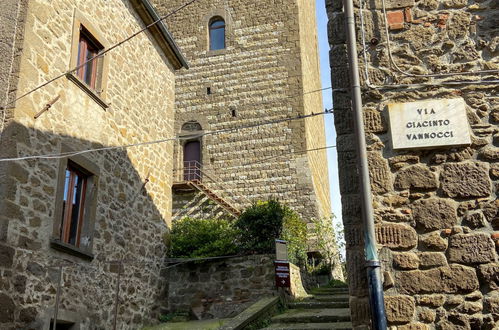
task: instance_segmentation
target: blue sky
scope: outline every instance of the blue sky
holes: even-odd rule
[[[327,32],[327,24],[328,20],[325,7],[325,0],[316,0],[318,33],[320,53],[321,73],[322,84],[323,88],[331,86],[331,82],[329,62],[329,48]],[[328,149],[328,165],[331,196],[332,210],[336,216],[337,220],[341,221],[341,202],[338,181],[337,153],[335,148]],[[336,134],[334,124],[333,115],[327,115],[325,118],[327,145],[336,145]],[[332,109],[332,94],[331,90],[325,90],[323,93],[323,97],[324,107],[328,109]]]

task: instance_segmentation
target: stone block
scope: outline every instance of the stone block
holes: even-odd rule
[[[34,307],[29,307],[21,310],[20,313],[19,318],[21,322],[30,323],[35,321],[38,314],[38,312],[36,308]]]
[[[435,321],[436,317],[436,313],[434,310],[427,308],[421,308],[418,313],[418,319],[424,323],[432,323]]]
[[[397,330],[428,330],[430,329],[428,325],[421,323],[411,323],[405,325],[397,326]]]
[[[460,234],[452,235],[449,239],[448,257],[450,262],[468,264],[487,263],[495,260],[495,247],[494,243],[488,234],[482,233],[475,233],[473,234]]]
[[[371,319],[370,314],[369,302],[367,298],[350,297],[350,306],[352,318],[352,323],[355,325],[369,324]]]
[[[387,19],[388,25],[390,30],[399,30],[404,28],[404,20],[405,22],[404,15],[404,11],[402,10],[397,10],[395,11],[391,11],[387,12]]]
[[[441,177],[442,189],[445,194],[450,197],[467,198],[486,197],[490,195],[491,191],[491,184],[488,173],[488,168],[485,164],[473,162],[471,163],[445,164]]]
[[[435,294],[433,295],[424,295],[416,296],[415,298],[418,305],[427,306],[429,306],[433,308],[437,308],[443,306],[445,302],[445,296],[440,294]]]
[[[499,315],[499,295],[492,295],[494,296],[487,297],[485,301],[485,303],[487,310],[491,313],[495,315]]]
[[[389,169],[387,160],[382,157],[378,152],[368,152],[368,157],[369,171],[371,184],[371,188],[373,192],[378,194],[385,193],[391,190],[392,187],[391,174]]]
[[[387,131],[387,127],[386,122],[380,111],[373,109],[368,108],[364,110],[364,121],[365,129],[366,133],[382,133]]]
[[[0,293],[0,323],[6,323],[13,322],[14,320],[15,305],[13,300],[7,295],[3,293]]]
[[[413,318],[414,313],[416,308],[414,298],[407,296],[401,295],[396,296],[385,296],[385,305],[386,315],[388,322],[395,323],[405,323],[410,322]]]
[[[478,272],[481,280],[484,284],[486,284],[493,290],[498,290],[499,288],[499,263],[495,262],[497,263],[494,263],[482,265],[478,268]]]
[[[349,134],[353,132],[353,125],[352,112],[350,109],[346,109],[340,108],[340,109],[334,111],[334,119],[336,131],[338,135]],[[336,103],[335,105],[335,110],[336,108]]]
[[[440,232],[433,232],[428,234],[419,236],[420,243],[426,248],[430,250],[440,251],[444,251],[447,249],[448,243],[446,239],[441,236]]]
[[[422,252],[418,254],[420,262],[420,268],[423,269],[434,268],[436,267],[447,266],[447,260],[444,253],[436,252]]]
[[[349,70],[348,67],[344,66],[337,66],[331,68],[332,88],[336,89],[349,88],[350,86]]]
[[[408,252],[406,253],[394,253],[393,256],[393,267],[404,270],[411,270],[418,269],[419,265],[419,258],[416,253]]]
[[[14,249],[6,245],[2,244],[0,244],[0,267],[5,268],[11,268],[13,264],[14,257],[15,251]]]
[[[426,230],[434,230],[450,228],[456,224],[457,218],[457,210],[455,202],[448,200],[436,198],[430,198],[432,199],[421,200],[414,203],[412,207],[413,217],[416,222],[417,226]]]
[[[472,229],[474,229],[481,228],[486,226],[486,222],[484,217],[482,213],[473,213],[466,215],[463,219],[463,225],[465,225]]]
[[[399,190],[412,189],[417,189],[432,190],[437,188],[438,184],[434,173],[427,167],[423,165],[414,165],[403,169],[398,172],[394,184],[395,188]]]
[[[394,249],[409,249],[415,247],[417,244],[417,234],[415,230],[409,226],[401,224],[391,223],[377,225],[375,229],[377,243],[384,246]]]
[[[333,15],[328,22],[328,35],[330,45],[344,44],[346,43],[345,20],[344,12],[333,13]]]
[[[473,292],[479,288],[479,284],[477,276],[474,269],[459,265],[452,265],[448,267],[441,267],[428,270],[422,270],[404,271],[396,273],[396,287],[400,293],[409,294],[442,293],[457,294]]]
[[[357,168],[356,160],[356,156],[355,152],[339,152],[338,155],[338,163],[340,190],[341,194],[358,193],[359,189],[359,177],[357,171],[351,170]]]

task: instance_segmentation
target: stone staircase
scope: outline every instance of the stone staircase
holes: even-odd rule
[[[302,330],[319,329],[342,330],[352,330],[352,325],[350,315],[348,289],[347,287],[336,287],[332,288],[322,288],[314,289],[312,293],[312,297],[304,300],[292,302],[288,304],[289,309],[282,314],[273,317],[269,326],[264,329],[273,330]]]

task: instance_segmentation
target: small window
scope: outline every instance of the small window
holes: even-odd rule
[[[60,229],[60,240],[64,243],[79,247],[81,236],[81,231],[83,224],[85,205],[85,199],[89,175],[80,170],[72,163],[69,161],[65,173],[65,177],[62,206],[62,219]]]
[[[209,28],[210,50],[219,50],[225,48],[225,21],[220,17],[215,17],[210,21]]]
[[[78,69],[75,74],[93,90],[98,90],[100,78],[99,75],[101,71],[99,67],[101,63],[102,58],[94,58],[104,47],[92,36],[88,30],[81,26],[79,39],[77,59],[77,65]]]

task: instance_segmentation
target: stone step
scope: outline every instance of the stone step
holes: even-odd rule
[[[278,323],[272,324],[268,327],[263,329],[266,330],[320,330],[326,329],[335,330],[349,330],[353,329],[352,322],[335,322],[333,323],[298,323],[294,324],[284,323]]]
[[[351,321],[350,316],[350,311],[348,308],[334,309],[329,308],[325,309],[311,309],[307,310],[299,309],[290,309],[279,315],[272,318],[272,323],[317,323],[340,322],[346,322]]]
[[[307,309],[328,308],[348,308],[349,306],[349,302],[347,301],[331,302],[327,301],[305,300],[304,301],[294,302],[288,304],[289,309],[290,308],[299,309]]]
[[[311,294],[316,295],[348,295],[348,291],[335,291],[317,290],[311,290]]]
[[[317,301],[336,302],[348,302],[349,300],[349,295],[314,295],[314,297],[306,301]]]
[[[314,293],[320,292],[335,293],[342,293],[347,294],[349,291],[348,287],[335,287],[333,288],[316,288],[311,290],[313,294]]]

